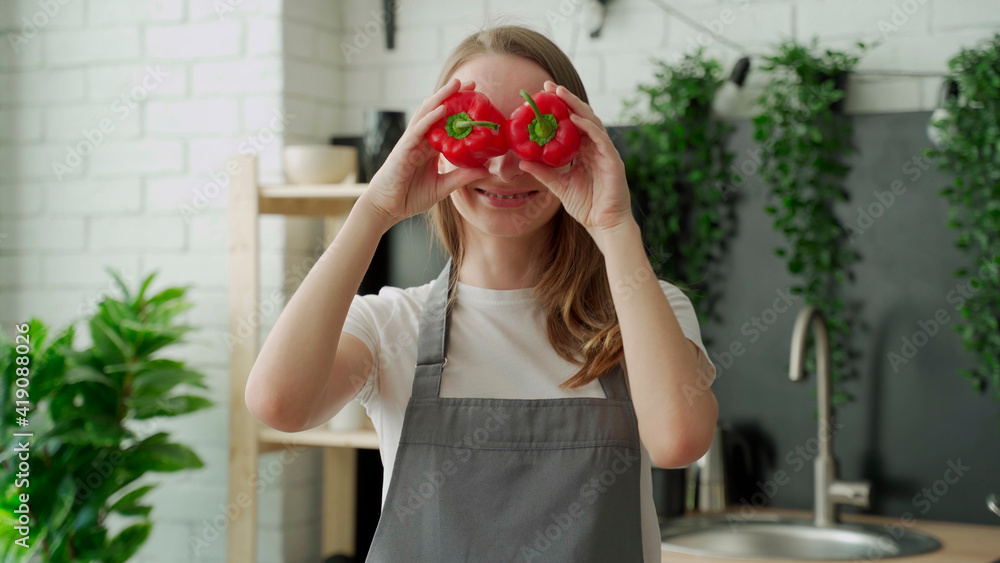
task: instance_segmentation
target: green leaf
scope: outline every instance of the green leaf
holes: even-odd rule
[[[178,444],[155,442],[151,443],[147,440],[133,449],[127,459],[127,466],[135,470],[161,472],[172,472],[187,469],[194,469],[203,467],[202,461],[192,450],[185,446]]]
[[[155,487],[155,485],[148,485],[137,488],[123,496],[111,506],[110,510],[123,515],[132,516],[138,515],[147,516],[151,510],[151,507],[139,505],[138,503],[144,495]]]
[[[124,563],[133,557],[148,537],[152,527],[152,522],[145,521],[128,527],[124,529],[110,541],[110,548],[107,553],[108,563]]]
[[[203,389],[209,389],[203,382],[204,375],[198,372],[182,368],[174,367],[172,368],[143,370],[135,375],[132,389],[134,395],[161,395],[169,391],[179,384],[184,384]]]
[[[183,298],[190,286],[184,286],[180,287],[176,287],[168,288],[150,298],[147,302],[147,306],[154,308],[169,302]]]
[[[125,282],[117,271],[110,267],[106,267],[105,270],[107,272],[111,275],[116,284],[121,290],[126,301],[131,302],[132,300],[131,294]]]
[[[70,530],[66,520],[71,516],[71,512],[76,492],[76,486],[71,475],[66,474],[62,478],[59,484],[57,493],[54,498],[55,502],[50,511],[47,526],[53,532],[51,540],[50,549],[55,550],[59,546]]]
[[[141,420],[161,416],[176,416],[197,411],[211,406],[215,403],[210,400],[199,396],[182,395],[173,397],[151,396],[131,396],[124,401],[131,411],[133,419]]]
[[[45,435],[46,440],[52,437],[57,437],[62,442],[69,444],[77,444],[103,448],[117,446],[125,436],[123,430],[113,416],[104,415],[61,421],[57,424],[58,432],[51,432]],[[59,426],[64,423],[68,426]]]
[[[133,356],[133,351],[130,345],[122,339],[120,335],[100,316],[95,316],[90,320],[91,335],[94,345],[95,355],[106,363],[118,364]]]
[[[100,372],[88,365],[76,365],[66,371],[61,385],[68,386],[83,382],[88,382],[115,388],[114,382],[106,375]]]

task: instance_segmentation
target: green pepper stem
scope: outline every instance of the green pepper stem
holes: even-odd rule
[[[538,119],[540,120],[542,115],[536,103],[530,95],[526,90],[522,88],[520,92],[521,97],[525,99],[529,104]]]
[[[529,104],[536,116],[536,129],[539,136],[543,138],[549,137],[552,133],[552,131],[548,124],[542,117],[542,115],[536,103],[528,92],[523,88],[519,90],[521,97],[525,99]]]
[[[463,128],[477,126],[482,126],[489,127],[494,130],[499,130],[499,124],[493,122],[485,121],[470,121],[467,120],[463,121],[455,121],[452,126],[459,128]]]

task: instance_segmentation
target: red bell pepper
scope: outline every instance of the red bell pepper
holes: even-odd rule
[[[570,163],[579,150],[581,142],[580,132],[570,119],[570,111],[566,103],[554,93],[542,91],[530,96],[526,90],[520,89],[520,95],[527,101],[513,111],[507,121],[505,133],[511,150],[522,160],[540,162],[552,167],[560,167]]]
[[[476,168],[481,166],[490,158],[502,155],[508,152],[509,148],[502,128],[506,121],[504,116],[489,100],[483,93],[468,90],[461,90],[444,100],[443,104],[446,108],[446,116],[434,124],[428,132],[426,138],[432,147],[442,153],[447,160],[456,166],[464,168]]]

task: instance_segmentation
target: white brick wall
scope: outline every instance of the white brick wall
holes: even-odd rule
[[[36,141],[41,138],[42,124],[42,111],[37,108],[21,108],[16,110],[10,109],[0,109],[0,139],[1,143]]]
[[[196,95],[215,94],[236,94],[269,92],[277,94],[282,89],[282,66],[279,60],[268,58],[223,62],[209,62],[193,65],[190,70],[192,78],[192,93]]]
[[[345,132],[357,134],[363,130],[363,108],[371,106],[412,112],[429,92],[448,53],[465,35],[487,21],[502,23],[526,23],[547,34],[571,57],[582,77],[593,107],[606,123],[621,124],[622,100],[635,94],[637,84],[652,80],[650,57],[667,59],[687,52],[702,44],[729,69],[740,54],[647,0],[617,0],[611,3],[607,22],[600,38],[591,39],[580,27],[577,17],[584,0],[468,0],[461,2],[438,0],[431,2],[401,2],[395,51],[385,51],[383,35],[376,35],[359,54],[342,59],[347,78],[344,120]],[[946,72],[946,62],[962,46],[968,46],[1000,30],[1000,10],[995,0],[769,0],[755,3],[742,0],[674,0],[669,3],[703,25],[719,28],[726,38],[743,45],[753,54],[770,54],[770,45],[786,36],[806,41],[817,35],[821,44],[848,50],[858,40],[869,42],[883,37],[880,20],[896,26],[887,32],[884,44],[864,58],[858,69],[930,72]],[[933,110],[940,79],[858,76],[851,82],[846,109],[850,113]],[[347,10],[343,30],[349,42],[374,22],[382,3],[376,0],[352,0]],[[761,90],[747,87],[733,116],[750,117],[754,100]]]
[[[280,181],[280,148],[287,142],[326,142],[339,131],[345,92],[339,47],[342,19],[339,3],[322,0],[51,0],[58,12],[46,13],[38,0],[0,1],[0,31],[6,39],[0,49],[0,328],[35,315],[56,326],[76,320],[113,288],[105,267],[113,268],[134,284],[153,271],[159,271],[152,290],[188,283],[196,305],[183,319],[199,329],[190,342],[169,352],[207,374],[215,409],[155,424],[198,452],[207,466],[195,472],[149,476],[148,481],[161,483],[153,496],[155,530],[136,561],[162,563],[201,561],[220,563],[225,560],[225,530],[210,523],[225,510],[228,456],[228,353],[223,338],[228,329],[227,186],[226,163],[231,156],[249,149],[259,152],[263,181]],[[313,562],[319,559],[319,457],[313,453],[284,468],[261,497],[259,562]],[[268,216],[260,222],[262,299],[282,299],[288,271],[305,261],[321,232],[319,221]],[[25,39],[11,49],[7,33],[23,34]],[[277,317],[276,311],[260,321],[265,333]],[[77,345],[90,344],[81,325]],[[277,456],[262,456],[261,473]],[[195,552],[197,537],[209,543]]]
[[[206,133],[220,133],[233,134],[239,132],[239,107],[230,98],[212,99],[192,101],[150,103],[146,105],[145,123],[148,133],[171,133],[184,135]]]
[[[0,75],[0,103],[7,105],[23,105],[34,106],[51,102],[68,102],[82,99],[84,95],[84,72],[78,69],[54,70],[40,72],[6,72]]]
[[[123,119],[119,121],[114,119],[109,104],[101,103],[64,106],[54,106],[46,108],[44,112],[45,132],[45,139],[73,143],[83,139],[85,130],[99,129],[102,119],[109,119],[114,126],[113,132],[104,137],[108,140],[123,140],[137,137],[140,133],[140,124],[138,119]],[[127,105],[122,107],[127,110]]]
[[[144,65],[128,64],[124,65],[92,66],[87,68],[87,95],[89,99],[102,102],[110,106],[113,101],[125,95],[130,95],[134,88],[142,86],[144,80],[155,88],[144,88],[149,98],[172,97],[185,97],[187,90],[187,78],[188,70],[185,64],[159,63]]]
[[[28,188],[44,190],[46,208],[51,214],[82,215],[94,215],[128,213],[136,213],[142,211],[140,181],[135,178],[95,181],[89,180],[73,182],[49,183]]]
[[[233,20],[223,20],[212,22],[193,24],[187,23],[169,26],[148,28],[145,44],[148,56],[153,59],[178,60],[186,60],[236,55],[241,51],[242,43],[243,27],[240,22]]]
[[[226,240],[227,158],[246,147],[257,147],[264,181],[280,180],[280,149],[287,143],[327,143],[331,135],[360,134],[366,106],[411,111],[427,96],[449,51],[468,33],[487,21],[528,23],[550,35],[569,54],[583,78],[595,110],[609,123],[618,123],[623,100],[650,78],[650,57],[674,57],[705,41],[706,51],[730,66],[739,54],[645,0],[615,0],[601,38],[590,39],[576,21],[582,0],[409,0],[400,2],[395,50],[386,50],[378,0],[53,0],[58,10],[47,14],[37,0],[0,1],[0,31],[26,36],[15,48],[0,47],[0,325],[36,315],[55,325],[71,321],[110,288],[105,265],[134,278],[159,270],[156,287],[190,283],[196,307],[184,319],[200,328],[196,339],[172,352],[208,374],[216,409],[160,423],[179,441],[193,446],[207,464],[198,472],[163,476],[155,498],[156,527],[138,561],[164,563],[225,560],[225,529],[213,529],[211,521],[224,512],[228,432],[228,355],[221,339],[228,328]],[[881,37],[880,21],[894,24],[883,45],[862,60],[861,69],[940,71],[960,47],[970,45],[1000,29],[996,0],[761,0],[671,0],[672,5],[760,55],[782,36],[820,37],[823,45],[842,49]],[[281,470],[261,496],[259,562],[319,560],[319,452],[311,451]],[[320,232],[316,221],[268,217],[261,220],[262,298],[300,280],[284,273],[307,261]],[[939,79],[859,76],[850,83],[847,110],[854,113],[929,110],[936,101]],[[749,116],[762,76],[753,74],[735,115]],[[56,178],[52,163],[67,163],[72,152],[88,152]],[[192,541],[203,537],[209,545],[196,553]],[[276,456],[261,457],[262,475]],[[277,312],[261,321],[265,335]],[[360,53],[344,52],[348,44],[358,45]]]
[[[23,34],[26,27],[30,30],[38,28],[51,29],[68,29],[81,27],[84,21],[85,7],[83,2],[73,2],[66,0],[57,1],[56,5],[49,4],[48,10],[41,6],[37,0],[8,0],[0,4],[0,21],[11,23],[5,24]]]
[[[152,22],[174,22],[181,21],[184,17],[184,3],[165,0],[152,0],[145,2],[136,2],[132,0],[103,0],[88,3],[88,24],[93,25],[107,26],[116,25],[141,24]]]
[[[133,60],[138,57],[140,48],[139,37],[139,29],[125,27],[123,28],[109,28],[102,31],[100,42],[93,39],[93,31],[88,30],[45,33],[44,40],[46,61],[49,66],[70,66],[106,62],[115,62]]]

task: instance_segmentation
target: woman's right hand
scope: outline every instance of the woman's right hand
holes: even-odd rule
[[[402,220],[428,210],[456,189],[472,181],[489,176],[489,171],[484,167],[472,169],[460,168],[442,174],[438,172],[438,152],[426,141],[426,134],[433,124],[446,115],[446,109],[441,102],[461,89],[475,89],[474,82],[462,83],[455,77],[434,94],[427,98],[415,112],[406,129],[380,168],[372,178],[363,196],[375,212],[379,214],[389,227]]]

